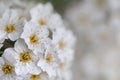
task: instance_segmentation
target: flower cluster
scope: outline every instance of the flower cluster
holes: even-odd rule
[[[7,7],[5,10],[1,11],[0,26],[0,51],[1,55],[0,60],[0,80],[70,80],[71,78],[70,68],[74,55],[74,50],[75,38],[72,32],[71,31],[66,29],[63,21],[60,15],[54,11],[52,5],[49,3],[43,4],[41,3],[36,6],[32,8],[26,12],[26,9],[22,9]]]

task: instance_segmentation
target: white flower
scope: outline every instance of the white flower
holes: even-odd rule
[[[53,80],[71,80],[72,79],[72,75],[70,69],[68,69],[62,72],[61,70],[61,76],[57,75],[57,77]],[[51,80],[52,80],[52,79],[51,78]]]
[[[39,61],[38,62],[38,66],[41,67],[42,70],[48,73],[48,74],[51,79],[52,76],[56,76],[56,71],[58,64],[57,63],[58,59],[57,55],[53,49],[52,50],[52,46],[51,49],[49,46],[46,50],[44,55],[42,56],[41,57]]]
[[[59,60],[58,65],[57,72],[57,76],[55,80],[71,80],[72,77],[70,69],[71,69],[71,62],[69,62],[66,60]]]
[[[22,32],[23,24],[23,19],[21,19],[21,17],[19,13],[19,11],[15,10],[6,10],[4,14],[3,15],[2,19],[0,19],[0,33],[1,35],[5,35],[5,38],[8,39],[8,38],[13,41],[17,40],[20,36]]]
[[[0,10],[0,15],[4,12],[3,16],[0,19],[0,47],[2,52],[1,53],[3,52],[2,57],[0,57],[0,80],[70,80],[71,78],[70,69],[72,60],[74,55],[73,56],[75,40],[74,36],[71,31],[67,30],[66,29],[63,21],[62,18],[58,13],[54,12],[53,7],[50,3],[44,4],[39,4],[35,7],[31,8],[34,4],[28,4],[28,3],[21,0],[14,0],[10,1],[6,0],[1,0],[0,2],[0,6],[4,7],[4,6],[1,2],[4,2],[5,4],[8,8],[7,10],[3,8]],[[2,10],[2,13],[1,14],[1,10]],[[28,22],[26,20],[27,18]],[[28,5],[26,6],[27,3]]]
[[[48,3],[44,5],[40,4],[39,5],[35,7],[30,10],[31,16],[31,21],[41,26],[42,27],[47,27],[51,29],[57,28],[58,27],[62,27],[63,26],[63,22],[60,15],[56,13],[53,12],[53,9],[50,3]]]
[[[33,7],[30,11],[32,19],[33,18],[38,17],[37,15],[45,16],[43,15],[46,14],[44,15],[49,15],[53,12],[53,8],[51,4],[49,3],[45,4],[44,6],[44,4],[40,4],[35,7]]]
[[[38,74],[30,74],[26,75],[25,80],[49,80],[49,77],[47,73],[46,72],[42,72]]]
[[[0,79],[3,80],[19,80],[19,77],[16,75],[14,66],[10,63],[8,63],[10,62],[4,59],[5,58],[0,57]]]
[[[49,34],[47,29],[39,26],[31,22],[27,22],[25,25],[23,32],[21,36],[21,38],[23,38],[28,46],[28,48],[32,49],[33,50],[39,50],[37,49],[41,50],[45,49],[44,48],[45,43],[47,46],[46,42],[47,43],[48,40],[49,42],[48,36]]]
[[[41,69],[37,67],[36,59],[33,59],[38,57],[34,57],[36,56],[31,52],[33,51],[30,51],[27,47],[27,46],[23,40],[21,39],[19,39],[15,44],[14,48],[15,49],[11,48],[6,49],[3,55],[3,56],[13,64],[15,65],[15,70],[16,74],[21,76],[24,75],[28,74],[29,73],[38,74],[41,70]]]
[[[54,33],[52,42],[56,48],[56,52],[57,52],[60,59],[70,60],[70,62],[73,58],[73,54],[74,50],[73,52],[75,41],[76,41],[71,31],[67,30],[64,28],[58,28],[56,32]]]

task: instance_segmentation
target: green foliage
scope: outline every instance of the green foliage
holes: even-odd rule
[[[74,0],[36,0],[39,2],[46,3],[47,2],[51,2],[53,5],[56,11],[61,12],[59,13],[63,13],[65,9],[65,8],[69,3],[73,1]]]

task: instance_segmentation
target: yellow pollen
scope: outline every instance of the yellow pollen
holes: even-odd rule
[[[50,63],[51,62],[53,58],[51,54],[47,54],[45,59],[47,63]]]
[[[12,74],[12,73],[14,69],[14,67],[8,64],[4,64],[2,67],[2,72],[3,70],[4,74]]]
[[[60,63],[59,66],[60,69],[63,69],[64,67],[64,63]]]
[[[61,40],[60,42],[59,40],[59,48],[62,49],[65,47],[65,43]]]
[[[46,21],[43,19],[41,19],[37,22],[41,25],[46,25]]]
[[[41,77],[39,73],[38,75],[33,74],[33,76],[32,74],[30,78],[32,79],[30,80],[40,80]]]
[[[15,27],[14,24],[9,24],[11,25],[7,25],[5,29],[6,32],[9,33],[13,33],[11,32],[15,31]]]
[[[29,37],[31,45],[32,44],[38,44],[39,39],[38,39],[37,35],[34,34]]]
[[[31,60],[31,56],[29,52],[24,52],[20,54],[20,61],[23,62],[29,62]]]

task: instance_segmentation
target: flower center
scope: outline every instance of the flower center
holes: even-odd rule
[[[53,58],[51,54],[47,54],[45,59],[47,63],[50,63],[51,62]]]
[[[15,27],[14,24],[9,24],[11,25],[7,25],[5,29],[6,32],[9,33],[13,33],[11,32],[15,31]]]
[[[59,40],[59,48],[62,49],[65,47],[65,43],[61,40],[60,42]]]
[[[31,60],[31,56],[29,52],[24,52],[20,54],[20,61],[23,62],[29,62]]]
[[[64,63],[60,63],[59,66],[60,69],[63,69],[64,67]]]
[[[41,25],[46,25],[46,21],[43,19],[41,19],[37,22]]]
[[[29,37],[31,45],[32,44],[37,44],[39,40],[37,36],[37,35],[34,34]]]
[[[3,70],[4,74],[12,74],[12,73],[14,69],[14,67],[8,64],[4,64],[2,67],[2,72]]]
[[[34,74],[33,75],[32,74],[30,78],[32,79],[30,80],[40,80],[40,75],[36,75]]]

